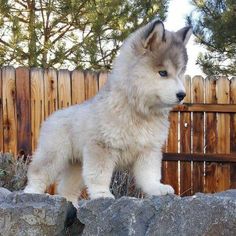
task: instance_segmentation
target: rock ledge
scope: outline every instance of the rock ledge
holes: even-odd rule
[[[83,235],[100,235],[104,236],[113,235],[134,235],[141,236],[168,235],[172,236],[194,235],[210,235],[214,236],[221,235],[236,235],[236,190],[229,190],[225,192],[214,194],[203,194],[199,193],[191,197],[185,197],[181,198],[177,196],[173,195],[143,199],[123,197],[117,200],[107,199],[100,199],[80,202],[79,210],[77,213],[78,218],[85,226]]]
[[[57,235],[83,235],[87,236],[96,235],[106,236],[116,235],[120,236],[131,235],[144,236],[165,235],[209,235],[215,236],[222,235],[236,235],[236,190],[229,190],[225,192],[214,194],[197,194],[193,196],[181,198],[175,195],[172,195],[142,199],[127,197],[123,197],[117,200],[109,199],[99,199],[79,202],[79,208],[76,215],[76,209],[62,197],[45,195],[31,194],[26,194],[18,192],[12,193],[0,187],[0,235],[9,236],[48,235],[52,236]]]

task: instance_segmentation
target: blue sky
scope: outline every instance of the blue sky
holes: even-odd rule
[[[172,31],[176,31],[186,25],[186,21],[185,19],[187,14],[188,14],[193,10],[193,6],[191,5],[189,0],[171,0],[169,6],[168,15],[167,19],[165,23],[165,28],[168,30]],[[195,64],[198,54],[204,50],[202,46],[198,45],[194,42],[194,37],[193,35],[188,43],[187,48],[189,60],[188,62],[186,74],[193,76],[196,75],[203,75],[203,73],[201,69]]]

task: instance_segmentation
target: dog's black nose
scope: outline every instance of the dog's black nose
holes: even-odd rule
[[[176,95],[180,102],[181,101],[182,101],[186,95],[186,93],[182,92],[177,93]]]

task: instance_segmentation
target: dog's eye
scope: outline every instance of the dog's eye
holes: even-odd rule
[[[168,74],[167,71],[163,70],[164,71],[159,71],[159,75],[162,77],[167,77]]]

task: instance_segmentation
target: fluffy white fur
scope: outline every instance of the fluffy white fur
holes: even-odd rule
[[[58,180],[58,193],[76,204],[82,188],[86,185],[91,198],[108,197],[113,197],[109,190],[112,173],[116,167],[128,167],[132,169],[138,186],[148,195],[162,195],[175,192],[171,186],[160,183],[162,154],[161,149],[168,135],[168,115],[171,108],[179,102],[177,94],[184,91],[182,79],[187,61],[185,46],[191,34],[190,28],[184,28],[176,33],[165,30],[162,22],[155,20],[135,32],[125,41],[115,62],[113,71],[109,76],[108,81],[101,91],[92,99],[80,105],[76,105],[56,112],[43,123],[38,145],[28,172],[28,184],[24,192],[33,193],[44,193],[47,186]],[[160,77],[159,70],[165,70],[169,73],[167,77]]]

